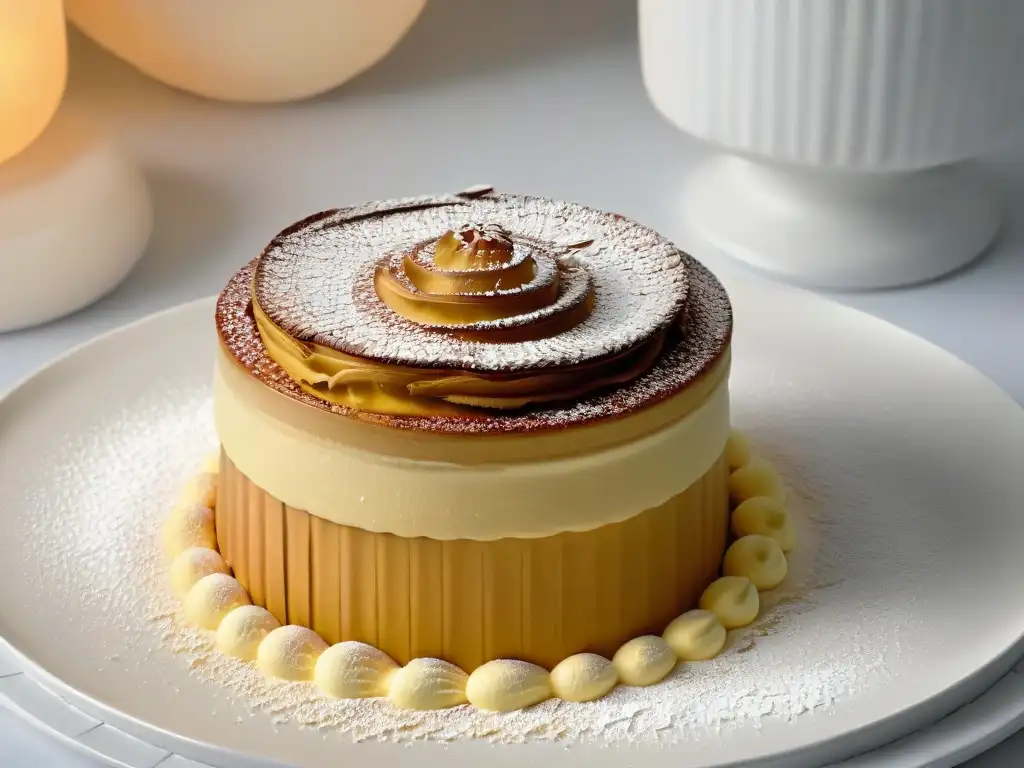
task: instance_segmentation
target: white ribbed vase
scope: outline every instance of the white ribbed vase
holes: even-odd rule
[[[733,255],[796,282],[832,288],[863,288],[899,285],[933,278],[969,262],[989,244],[999,226],[999,210],[992,193],[974,176],[955,165],[986,150],[1024,117],[1024,45],[1024,3],[1016,0],[639,0],[641,57],[645,85],[656,108],[681,130],[719,146],[724,152],[704,162],[687,182],[684,212],[695,232]]]

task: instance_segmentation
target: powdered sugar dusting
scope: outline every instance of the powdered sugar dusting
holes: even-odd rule
[[[672,243],[650,229],[623,218],[583,206],[532,197],[497,194],[474,198],[452,196],[425,198],[416,206],[404,201],[380,202],[334,211],[290,228],[273,240],[260,257],[253,282],[257,300],[270,319],[295,338],[394,364],[493,371],[534,369],[595,360],[633,348],[674,322],[687,298],[687,269],[681,253]],[[516,237],[548,244],[594,239],[585,259],[585,269],[594,286],[595,308],[583,322],[558,335],[536,340],[493,344],[433,332],[399,317],[365,287],[382,257],[460,228],[467,219],[502,226]]]
[[[463,708],[439,713],[397,712],[383,702],[343,702],[326,699],[308,685],[268,683],[252,667],[214,652],[210,634],[182,627],[160,548],[160,529],[184,482],[214,446],[209,383],[213,343],[198,338],[203,324],[192,315],[157,319],[146,336],[118,337],[86,353],[95,370],[78,357],[42,383],[43,399],[24,398],[0,408],[0,500],[5,508],[5,535],[0,543],[0,574],[18,589],[1,600],[10,641],[35,655],[42,665],[93,696],[120,690],[119,709],[168,728],[183,722],[175,716],[161,720],[162,706],[181,689],[178,707],[198,705],[214,733],[265,733],[262,744],[304,740],[318,756],[354,740],[458,740],[472,734],[496,743],[544,740],[559,744],[680,743],[680,754],[719,740],[747,744],[752,727],[779,732],[815,734],[819,724],[865,713],[862,701],[877,702],[934,673],[942,687],[977,659],[964,647],[987,642],[1009,600],[976,600],[988,553],[1007,566],[1006,524],[963,522],[967,500],[982,503],[986,492],[1009,493],[994,477],[959,474],[952,457],[929,447],[960,422],[920,400],[924,385],[888,390],[893,398],[880,403],[870,342],[828,333],[869,363],[835,370],[802,356],[805,334],[785,339],[792,317],[757,330],[757,312],[743,319],[731,385],[735,424],[748,433],[756,449],[776,463],[794,495],[792,509],[800,530],[790,578],[753,629],[733,634],[725,654],[711,662],[685,665],[653,688],[619,688],[606,700],[584,705],[551,702],[511,715],[486,715]],[[197,341],[173,343],[173,332],[184,327]],[[82,406],[96,390],[108,393],[93,409]],[[46,621],[28,620],[43,607]],[[17,451],[31,445],[30,460]],[[1018,444],[998,442],[1004,452]],[[236,716],[246,721],[231,731]]]
[[[109,652],[125,657],[124,647],[167,647],[176,654],[170,661],[156,657],[144,664],[172,663],[227,692],[237,702],[275,723],[296,723],[345,740],[446,741],[477,737],[501,744],[541,740],[603,742],[632,741],[671,742],[689,739],[696,728],[720,729],[772,717],[791,718],[830,705],[885,673],[882,657],[889,640],[876,634],[881,616],[864,626],[851,595],[840,587],[856,556],[845,551],[841,530],[822,536],[843,514],[818,517],[821,501],[802,497],[794,506],[802,537],[787,585],[769,594],[773,604],[754,627],[731,634],[727,650],[714,661],[682,665],[663,682],[648,688],[620,687],[598,702],[579,704],[551,700],[517,713],[491,714],[465,706],[435,712],[399,711],[383,700],[331,700],[307,683],[268,682],[252,665],[224,656],[214,648],[213,633],[186,627],[168,584],[167,568],[158,545],[160,527],[181,483],[199,466],[213,444],[208,387],[194,384],[127,405],[117,420],[99,423],[86,435],[71,437],[54,459],[46,486],[66,489],[60,494],[40,494],[37,522],[23,539],[25,563],[65,599],[84,602],[100,624],[77,628],[100,638],[114,623],[118,639]],[[121,664],[112,673],[145,677],[146,671]],[[797,466],[783,466],[794,485],[804,483]],[[808,627],[824,623],[830,628],[806,635]]]
[[[689,284],[688,298],[678,334],[673,335],[670,344],[652,368],[632,382],[578,401],[524,409],[513,412],[489,413],[486,418],[391,416],[379,416],[329,403],[306,393],[268,356],[260,337],[250,307],[250,286],[255,262],[250,263],[234,276],[217,300],[217,325],[226,349],[246,369],[274,390],[310,405],[339,414],[407,429],[469,434],[531,432],[583,424],[625,415],[661,401],[682,390],[709,369],[727,349],[732,333],[732,309],[724,288],[705,267],[691,257],[684,254],[677,256],[685,266]]]

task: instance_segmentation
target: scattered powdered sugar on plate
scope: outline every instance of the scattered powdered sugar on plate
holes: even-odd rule
[[[779,453],[765,440],[795,492],[794,510],[801,534],[787,584],[766,596],[767,607],[757,625],[731,635],[727,650],[714,661],[682,665],[660,684],[644,689],[621,687],[601,701],[584,704],[549,701],[521,712],[498,715],[478,712],[467,706],[438,712],[398,711],[382,700],[341,701],[324,698],[311,684],[268,682],[252,665],[222,656],[214,648],[211,634],[184,626],[167,578],[167,566],[160,551],[159,531],[180,487],[214,445],[208,384],[203,380],[171,376],[158,390],[126,402],[117,419],[102,420],[86,433],[70,434],[53,453],[46,475],[30,481],[36,487],[57,488],[33,499],[39,510],[27,530],[10,532],[25,543],[18,551],[25,578],[69,604],[85,605],[89,618],[73,631],[88,634],[105,648],[110,674],[147,677],[146,664],[176,664],[273,723],[291,722],[343,740],[440,741],[479,738],[499,743],[545,740],[564,742],[684,742],[698,729],[718,731],[771,718],[791,719],[821,709],[886,679],[886,659],[892,659],[894,639],[902,634],[899,604],[863,596],[856,583],[865,556],[848,550],[849,530],[857,520],[844,498],[857,479],[820,484],[803,463],[808,452]],[[898,576],[899,558],[886,557],[885,531],[878,531],[871,566],[876,577]],[[818,494],[801,493],[801,488],[818,488]]]

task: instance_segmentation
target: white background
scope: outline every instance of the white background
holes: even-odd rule
[[[152,82],[73,33],[69,97],[113,128],[140,160],[151,185],[156,213],[154,238],[142,262],[118,291],[86,312],[39,329],[0,336],[0,392],[59,353],[110,328],[189,299],[216,293],[240,265],[254,256],[279,229],[317,210],[366,200],[456,190],[481,182],[511,191],[578,201],[634,217],[670,236],[719,273],[738,268],[690,238],[682,224],[677,201],[685,172],[707,151],[662,122],[644,95],[637,58],[635,3],[630,0],[433,0],[410,35],[378,68],[313,103],[265,107],[234,106],[203,101]],[[996,150],[983,161],[1005,199],[1008,220],[1000,240],[982,262],[948,279],[909,290],[838,296],[840,301],[887,319],[944,347],[990,376],[1020,403],[1024,395],[1024,133]],[[0,766],[94,768],[97,764],[33,731],[0,708]],[[970,768],[1007,768],[1024,763],[1024,734],[970,763]]]

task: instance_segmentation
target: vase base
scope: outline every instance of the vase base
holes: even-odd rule
[[[138,167],[116,147],[110,136],[76,110],[64,104],[41,136],[22,153],[0,166],[0,332],[25,328],[53,320],[87,306],[116,287],[136,263],[149,239],[153,217],[148,189]]]
[[[854,173],[785,168],[720,154],[702,163],[688,179],[683,196],[683,208],[689,229],[711,245],[765,273],[802,286],[838,290],[860,290],[899,287],[935,279],[970,263],[988,247],[999,229],[1001,214],[997,198],[985,183],[959,165],[906,173]]]

